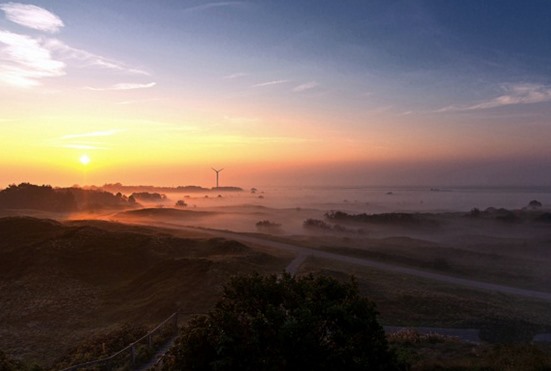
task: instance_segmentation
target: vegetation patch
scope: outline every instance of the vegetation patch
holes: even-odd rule
[[[352,233],[363,234],[366,232],[362,229],[354,229],[348,228],[338,224],[332,225],[325,222],[321,220],[315,219],[308,219],[303,222],[303,227],[307,229],[327,232],[346,233]]]
[[[281,276],[264,276],[253,274],[234,277],[224,289],[223,297],[206,316],[197,317],[188,324],[166,358],[163,370],[204,370],[208,369],[227,370],[366,370],[388,370],[400,368],[389,348],[382,328],[376,320],[377,313],[373,303],[360,295],[354,280],[343,283],[328,277],[310,275],[298,278],[285,274]]]
[[[330,211],[325,214],[325,216],[328,220],[339,221],[366,223],[392,225],[398,225],[407,226],[411,225],[415,226],[424,225],[430,225],[435,226],[439,224],[435,219],[430,217],[430,214],[412,213],[393,213],[371,214],[361,213],[363,214],[350,214],[340,211]]]
[[[259,221],[255,224],[257,229],[263,231],[268,231],[268,232],[272,231],[272,232],[276,231],[276,232],[280,230],[281,229],[281,225],[280,223],[276,223],[268,220],[262,220],[260,221]]]

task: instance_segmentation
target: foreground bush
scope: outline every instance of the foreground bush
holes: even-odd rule
[[[365,298],[360,296],[355,282],[341,283],[332,278],[308,276],[295,278],[287,274],[280,277],[274,275],[266,277],[256,274],[234,277],[224,289],[223,297],[208,315],[195,318],[187,326],[166,359],[164,369],[169,370],[383,370],[398,369],[389,348],[383,330],[376,319],[377,314],[374,304]]]
[[[14,360],[7,356],[4,352],[0,351],[0,371],[15,371],[24,370],[23,364],[21,362]]]

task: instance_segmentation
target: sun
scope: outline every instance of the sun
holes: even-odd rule
[[[87,165],[89,164],[91,160],[89,156],[85,154],[81,156],[79,160],[82,165]]]

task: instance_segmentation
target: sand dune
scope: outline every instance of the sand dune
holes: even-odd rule
[[[449,322],[449,290],[455,292],[464,286],[471,289],[459,299],[458,309],[478,318],[484,311],[472,309],[471,301],[474,297],[484,308],[487,293],[499,292],[507,294],[507,303],[516,295],[543,298],[533,292],[546,292],[551,281],[548,224],[532,218],[503,221],[490,218],[471,218],[462,213],[435,213],[423,216],[438,222],[420,225],[397,223],[385,216],[370,218],[336,220],[325,218],[323,209],[273,208],[260,205],[238,204],[185,209],[149,208],[98,214],[75,214],[69,217],[79,220],[61,220],[15,217],[0,218],[0,324],[0,348],[9,354],[46,363],[51,362],[81,340],[129,321],[137,324],[152,325],[177,310],[185,317],[207,311],[219,296],[222,285],[231,274],[256,270],[265,273],[279,273],[289,266],[293,273],[334,271],[340,274],[355,272],[364,277],[383,276],[379,284],[386,287],[376,295],[382,304],[382,316],[399,325],[404,318],[419,316],[419,323]],[[421,309],[411,312],[403,308],[403,303],[414,299],[404,294],[388,299],[389,295],[403,285],[405,279],[415,288],[428,286],[430,290],[417,299]],[[525,318],[526,308],[503,307],[502,298],[494,296],[493,306],[512,318]],[[329,229],[304,228],[303,222],[310,217],[334,226]],[[548,309],[548,303],[530,304],[531,321]],[[277,232],[255,227],[259,219],[281,224]],[[372,287],[373,283],[366,279],[361,281],[362,287]],[[446,292],[431,289],[446,284]],[[95,220],[80,220],[84,217],[99,218]],[[526,305],[519,298],[517,306]],[[546,316],[542,325],[549,323]]]
[[[237,242],[218,238],[186,238],[169,234],[167,230],[93,221],[84,221],[63,223],[26,217],[0,218],[0,308],[0,349],[14,355],[47,363],[59,356],[81,339],[126,321],[148,325],[158,322],[177,309],[185,315],[205,312],[219,296],[222,284],[235,272],[256,270],[270,272],[280,272],[287,261],[251,249]]]

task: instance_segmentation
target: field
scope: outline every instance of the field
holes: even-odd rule
[[[354,274],[362,292],[376,303],[382,324],[388,326],[438,327],[480,330],[480,339],[490,341],[530,342],[535,334],[551,332],[551,300],[490,290],[475,285],[480,282],[549,295],[551,275],[547,268],[551,262],[551,238],[547,223],[535,220],[533,214],[526,214],[518,220],[504,221],[490,217],[474,218],[462,213],[414,214],[428,223],[397,223],[394,216],[384,216],[382,221],[335,220],[317,209],[279,209],[249,205],[224,206],[193,209],[149,208],[100,214],[75,214],[60,216],[52,213],[23,211],[9,212],[18,216],[0,218],[0,286],[2,311],[0,315],[0,349],[12,357],[48,366],[53,365],[80,344],[111,334],[126,324],[145,329],[150,328],[174,312],[180,312],[181,324],[193,315],[208,312],[219,296],[223,285],[231,275],[244,272],[279,273],[290,267],[298,274],[327,274],[344,280]],[[453,280],[448,282],[419,275],[414,272],[442,275]],[[455,284],[453,279],[466,279],[475,284]],[[413,274],[402,272],[413,268]],[[309,225],[305,220],[318,220]]]
[[[176,311],[180,312],[183,320],[193,314],[206,312],[219,296],[222,285],[232,273],[253,271],[280,272],[285,268],[286,259],[253,250],[237,242],[213,238],[189,238],[175,235],[163,229],[135,227],[112,223],[89,221],[60,223],[50,220],[26,218],[2,218],[0,222],[0,289],[2,293],[0,319],[0,349],[19,358],[46,364],[53,362],[77,343],[91,336],[111,330],[124,323],[152,326]]]

